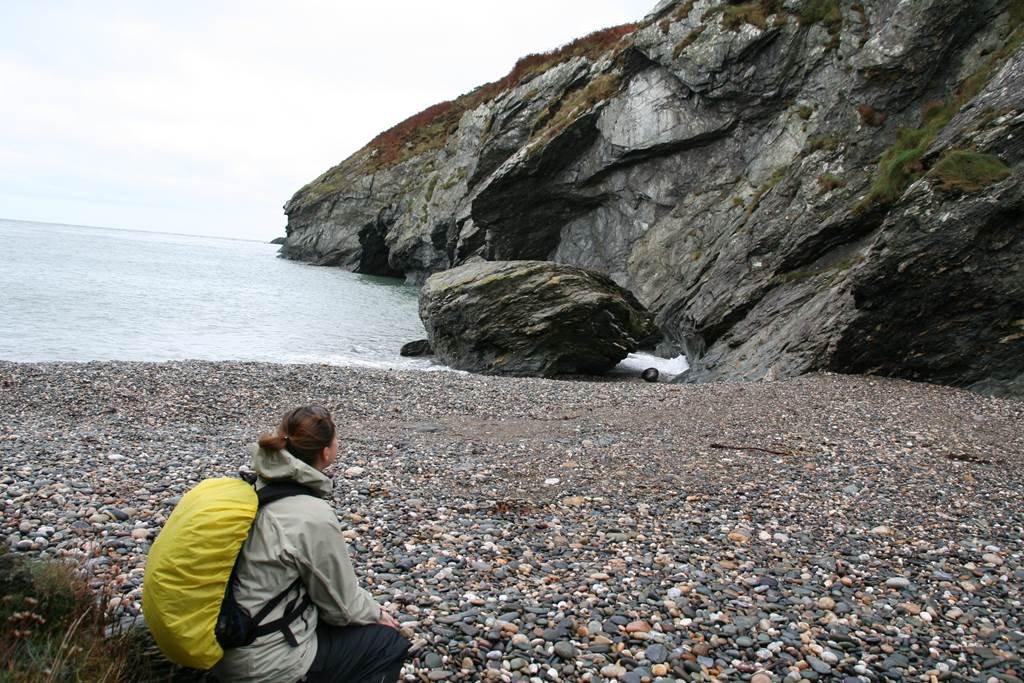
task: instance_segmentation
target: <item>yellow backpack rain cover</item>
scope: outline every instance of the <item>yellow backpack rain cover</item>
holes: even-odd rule
[[[176,506],[150,550],[144,575],[142,609],[149,628],[163,654],[174,663],[197,669],[209,669],[224,655],[215,635],[215,628],[233,567],[255,517],[258,507],[258,498],[253,486],[240,479],[217,478],[205,480],[187,492]]]

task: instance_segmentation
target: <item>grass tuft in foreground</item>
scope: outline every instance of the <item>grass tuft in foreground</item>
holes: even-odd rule
[[[50,682],[127,683],[137,681],[172,681],[164,660],[146,649],[152,646],[151,642],[134,633],[104,638],[109,616],[104,609],[110,595],[102,591],[98,594],[90,589],[86,576],[71,566],[53,561],[42,561],[0,551],[0,681],[15,683],[33,683]]]

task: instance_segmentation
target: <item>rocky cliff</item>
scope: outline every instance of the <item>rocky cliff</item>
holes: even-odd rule
[[[1019,0],[759,0],[743,3],[690,0],[662,3],[640,23],[595,34],[553,53],[526,58],[505,78],[405,121],[300,190],[284,207],[289,218],[283,256],[370,273],[404,276],[411,281],[473,259],[543,259],[600,269],[631,290],[655,315],[671,347],[687,352],[690,380],[778,378],[817,369],[894,375],[997,392],[1024,393],[1024,49],[1024,3]]]

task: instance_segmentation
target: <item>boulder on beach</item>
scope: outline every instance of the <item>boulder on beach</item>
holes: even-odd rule
[[[629,353],[651,343],[659,334],[651,316],[633,295],[604,274],[582,268],[543,261],[474,262],[429,277],[421,290],[419,312],[437,358],[452,368],[487,374],[548,377],[561,374],[599,374],[610,370]]]

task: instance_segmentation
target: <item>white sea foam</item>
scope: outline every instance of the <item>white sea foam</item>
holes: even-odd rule
[[[673,358],[665,358],[645,353],[631,353],[612,370],[617,374],[638,375],[648,368],[657,368],[662,378],[674,377],[686,371],[689,367],[685,355],[680,355]]]

